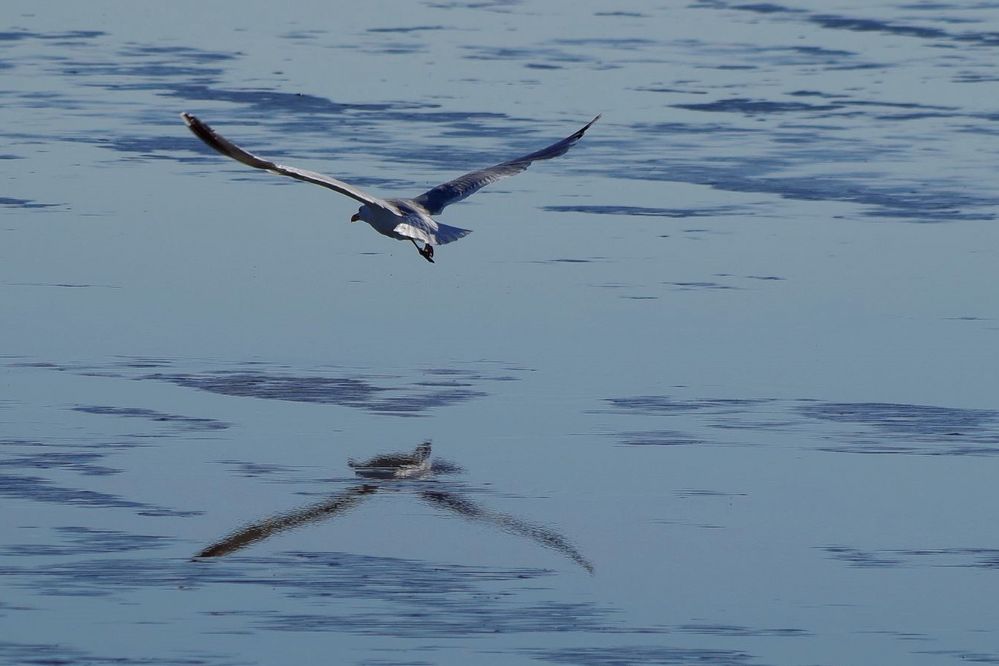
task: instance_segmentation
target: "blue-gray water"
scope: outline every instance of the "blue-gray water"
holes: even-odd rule
[[[91,664],[677,664],[786,665],[999,663],[999,483],[999,230],[999,5],[993,2],[805,3],[447,3],[40,3],[5,0],[0,19],[0,662]],[[578,147],[448,209],[440,220],[475,232],[437,251],[437,264],[349,219],[357,203],[323,189],[254,171],[210,151],[185,129],[178,112],[191,111],[249,149],[389,195],[412,196],[454,175],[544,146],[604,113]],[[415,447],[433,441],[430,470],[411,479],[360,478],[347,462]]]

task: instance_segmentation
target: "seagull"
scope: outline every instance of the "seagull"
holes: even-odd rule
[[[447,205],[463,200],[489,184],[524,171],[535,161],[547,160],[564,154],[581,139],[586,132],[601,116],[597,116],[575,133],[538,151],[469,173],[439,185],[414,198],[381,199],[343,181],[312,171],[279,164],[253,154],[232,143],[194,115],[185,112],[180,115],[188,127],[199,139],[220,153],[249,166],[326,187],[356,200],[362,204],[349,221],[364,221],[379,233],[394,239],[410,241],[427,261],[434,263],[434,246],[454,242],[472,231],[439,223],[432,216],[439,215]]]

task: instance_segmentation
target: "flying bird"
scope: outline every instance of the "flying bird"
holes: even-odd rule
[[[195,116],[185,112],[180,115],[190,130],[211,148],[246,165],[326,187],[356,200],[362,204],[356,213],[350,218],[351,222],[364,221],[381,234],[397,240],[411,241],[423,257],[433,263],[434,247],[458,240],[472,231],[436,222],[432,216],[439,215],[447,205],[463,200],[489,184],[523,171],[535,161],[547,160],[563,155],[582,138],[585,133],[600,117],[600,114],[575,133],[538,151],[483,169],[471,172],[437,186],[414,198],[381,199],[343,181],[315,172],[276,163],[248,152],[225,138]]]

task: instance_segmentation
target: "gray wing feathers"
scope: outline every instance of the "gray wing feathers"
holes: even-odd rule
[[[447,205],[463,200],[487,185],[503,178],[517,174],[525,170],[535,161],[547,160],[564,154],[584,136],[585,132],[602,116],[598,115],[577,132],[541,150],[496,165],[488,168],[465,174],[453,180],[437,186],[415,198],[414,201],[426,209],[429,214],[434,215],[439,214]]]
[[[182,118],[192,132],[207,145],[222,154],[249,166],[326,187],[366,204],[370,204],[385,208],[390,207],[386,202],[346,183],[319,173],[275,163],[255,155],[234,144],[213,130],[210,126],[191,114],[181,113]]]

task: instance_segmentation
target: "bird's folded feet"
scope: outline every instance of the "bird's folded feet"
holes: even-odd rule
[[[431,263],[435,263],[433,258],[434,254],[433,246],[428,243],[421,249],[419,249],[419,253]]]

